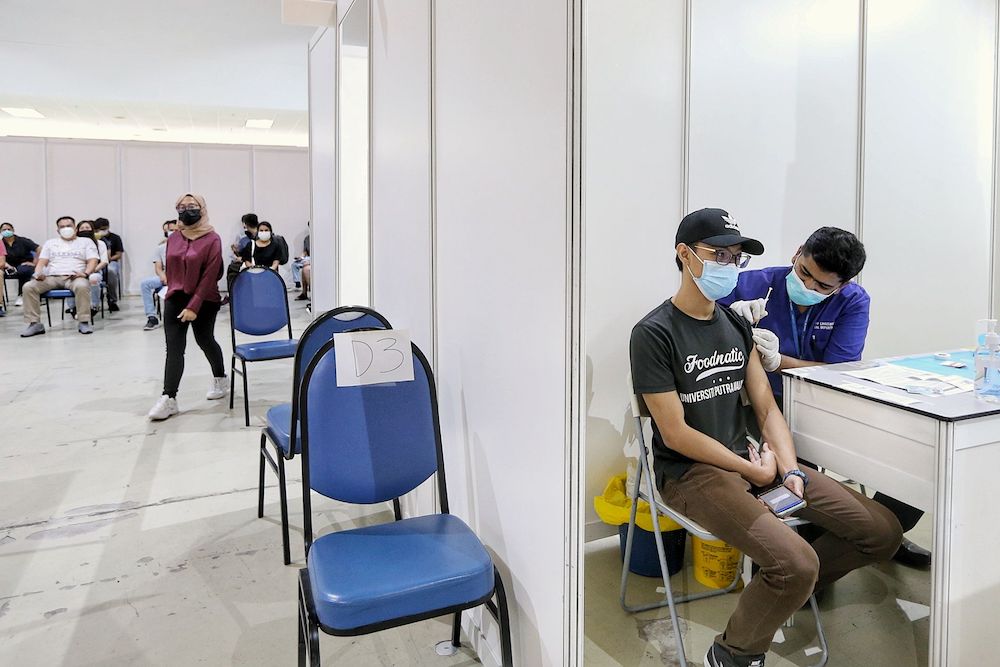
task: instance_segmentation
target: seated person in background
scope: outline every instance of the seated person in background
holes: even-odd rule
[[[303,266],[301,275],[303,288],[302,295],[296,298],[296,300],[302,300],[304,296],[305,300],[309,300],[309,292],[311,284],[311,264],[307,264]]]
[[[735,292],[718,301],[744,317],[754,327],[754,338],[777,403],[782,406],[782,382],[780,370],[801,367],[861,360],[869,324],[870,296],[853,279],[864,267],[866,256],[863,244],[850,232],[835,227],[824,227],[815,231],[795,253],[791,264],[741,272]],[[906,532],[911,530],[923,515],[922,511],[881,493],[875,493],[874,500],[884,505],[894,513]],[[893,559],[906,565],[925,567],[930,565],[931,553],[905,538]],[[764,297],[770,288],[772,293],[765,304]]]
[[[6,273],[7,264],[6,263],[6,248],[4,243],[0,243],[0,272]],[[0,317],[4,317],[6,314],[6,297],[4,293],[0,292],[4,296],[0,296]]]
[[[99,252],[99,263],[88,277],[91,287],[91,301],[90,312],[92,321],[98,311],[101,298],[101,286],[104,281],[103,271],[109,264],[109,254],[107,246],[103,240],[96,239],[93,221],[84,220],[77,223],[77,237],[86,238],[93,241]],[[75,297],[71,297],[66,300],[67,312],[76,315]]]
[[[303,240],[303,254],[299,257],[295,257],[292,263],[292,276],[296,288],[302,288],[302,268],[310,263],[310,236],[308,231]],[[308,296],[306,295],[307,289],[303,289],[303,294],[296,298],[299,300],[307,300]],[[307,220],[307,230],[310,223]]]
[[[124,252],[122,238],[109,230],[110,224],[108,218],[98,217],[94,222],[95,238],[105,241],[109,254],[109,263],[107,267],[108,281],[108,289],[107,294],[110,312],[116,312],[120,309],[117,304],[118,297],[121,291],[121,262]]]
[[[269,268],[276,271],[280,263],[280,249],[277,243],[272,240],[273,232],[271,224],[266,221],[260,221],[254,242],[246,245],[241,252],[241,258],[247,268],[255,266]]]
[[[227,268],[227,286],[244,266],[242,255],[245,248],[252,244],[257,232],[259,223],[257,215],[253,213],[247,213],[242,216],[241,220],[243,228],[242,234],[238,236],[230,247],[233,253],[234,258]]]
[[[23,312],[26,325],[20,337],[29,337],[45,333],[45,328],[40,321],[40,299],[42,294],[54,289],[71,289],[79,306],[77,317],[78,329],[81,334],[93,334],[90,313],[91,290],[88,276],[93,273],[99,263],[99,251],[92,239],[78,237],[74,217],[64,216],[56,220],[59,237],[46,241],[39,255],[33,280],[25,285],[23,292]]]
[[[176,228],[177,220],[167,220],[162,225],[163,238],[159,243],[154,251],[152,258],[155,276],[144,278],[140,286],[147,321],[143,329],[147,331],[155,329],[159,326],[159,321],[156,315],[156,309],[153,295],[167,285],[166,264],[166,241]]]
[[[7,255],[7,266],[5,270],[8,275],[16,275],[19,285],[19,294],[25,283],[32,279],[35,267],[36,255],[40,246],[27,237],[17,236],[13,224],[9,222],[5,222],[0,225],[0,233]],[[20,305],[22,301],[20,295],[14,305]]]
[[[740,266],[764,251],[761,242],[742,236],[734,219],[721,209],[702,209],[684,217],[675,236],[675,261],[682,274],[678,292],[642,319],[633,329],[629,348],[635,392],[643,395],[652,416],[655,480],[666,503],[749,556],[761,568],[741,594],[724,632],[710,648],[703,663],[709,667],[761,667],[776,632],[814,593],[859,567],[891,558],[903,535],[898,521],[885,507],[818,472],[799,470],[792,436],[774,398],[754,343],[751,326],[739,315],[715,302],[735,289]],[[810,545],[755,497],[765,489],[781,486],[809,503],[795,514],[825,528],[827,533]],[[760,451],[748,445],[746,416],[741,397],[744,389],[764,439]]]

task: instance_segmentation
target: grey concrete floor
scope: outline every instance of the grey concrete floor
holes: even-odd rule
[[[256,363],[250,368],[253,427],[245,428],[240,404],[230,413],[227,402],[203,399],[211,374],[203,355],[189,336],[186,371],[178,398],[182,414],[156,424],[144,418],[161,391],[163,366],[163,332],[142,332],[145,319],[138,298],[128,298],[121,312],[97,322],[94,335],[80,336],[70,318],[62,322],[53,303],[54,326],[43,336],[20,340],[21,309],[13,307],[0,325],[0,665],[291,665],[296,660],[296,571],[302,564],[301,482],[297,460],[289,466],[293,565],[282,565],[276,481],[268,472],[265,519],[256,518],[257,457],[261,418],[268,407],[289,397],[291,361]],[[327,665],[471,665],[479,663],[470,649],[448,659],[435,655],[434,644],[449,637],[447,619],[437,619],[360,638],[322,637],[322,650]],[[315,504],[318,532],[392,518],[388,507],[358,508],[324,500]],[[229,362],[228,309],[222,309],[215,331]],[[291,302],[296,336],[309,322],[302,302]]]
[[[925,611],[930,599],[930,571],[914,569],[890,562],[857,570],[834,584],[820,601],[820,614],[830,650],[829,667],[912,667],[928,665],[929,621]],[[627,615],[618,603],[622,563],[618,535],[588,543],[585,552],[585,660],[587,667],[678,665],[677,652],[667,608]],[[688,662],[699,666],[715,636],[724,629],[738,599],[738,593],[678,605]],[[811,612],[798,611],[792,627],[785,627],[767,655],[767,667],[786,667],[816,664],[805,652],[818,646]],[[652,602],[663,597],[655,591],[663,582],[657,579],[629,575],[629,603]],[[675,592],[705,590],[691,575],[691,539],[687,540],[686,568],[671,579]],[[926,515],[908,537],[925,546],[931,543],[931,519]]]

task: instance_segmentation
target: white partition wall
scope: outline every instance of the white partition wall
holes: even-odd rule
[[[142,279],[152,274],[151,255],[161,239],[161,222],[177,217],[173,207],[178,196],[190,191],[206,196],[211,222],[223,239],[224,254],[241,229],[240,216],[262,205],[262,220],[269,216],[298,253],[309,209],[308,153],[302,148],[196,145],[174,143],[91,141],[84,140],[0,138],[0,220],[13,222],[18,232],[40,243],[55,235],[55,217],[69,214],[78,220],[108,217],[112,230],[122,236],[125,247],[124,267],[126,292],[137,293]]]
[[[726,208],[739,220],[744,233],[763,241],[767,254],[753,260],[751,268],[788,263],[795,249],[818,227],[829,225],[854,231],[856,206],[858,114],[859,3],[840,0],[768,0],[737,4],[726,0],[695,0],[691,6],[689,211],[708,206]]]
[[[667,3],[657,0],[611,3],[590,0],[585,4],[584,159],[584,218],[586,231],[585,314],[587,393],[585,503],[586,538],[592,539],[617,530],[600,522],[590,501],[603,490],[609,478],[626,470],[622,449],[633,422],[628,413],[629,338],[632,325],[675,291],[679,275],[672,259],[674,233],[682,211],[682,157],[684,98],[684,3]]]
[[[869,0],[868,11],[862,237],[870,255],[861,282],[872,295],[872,325],[866,355],[875,356],[930,351],[973,345],[974,321],[986,317],[990,306],[991,252],[995,89],[994,56],[997,3],[989,0],[918,0],[902,3],[886,0]]]
[[[566,563],[567,479],[564,473],[569,436],[568,297],[569,293],[568,126],[568,2],[438,0],[435,4],[434,44],[437,348],[437,368],[442,427],[452,511],[469,522],[493,553],[511,600],[516,665],[563,665],[569,658],[564,636],[567,609],[577,601],[565,588],[571,563]]]
[[[336,92],[336,29],[319,29],[310,43],[308,55],[309,69],[309,128],[310,138],[309,161],[309,178],[311,198],[311,239],[313,260],[312,267],[314,312],[322,312],[337,306],[336,231],[336,118],[335,114]]]

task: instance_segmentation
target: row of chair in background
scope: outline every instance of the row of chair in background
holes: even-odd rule
[[[468,525],[449,513],[435,384],[425,356],[413,345],[415,381],[363,387],[337,387],[334,334],[352,330],[392,328],[387,319],[368,307],[342,307],[320,315],[295,342],[291,333],[281,346],[237,346],[234,334],[267,335],[288,326],[287,297],[276,298],[280,279],[272,270],[242,271],[231,287],[234,372],[236,358],[243,364],[245,409],[248,419],[246,362],[282,358],[294,343],[291,401],[269,409],[260,442],[258,516],[263,517],[265,467],[270,466],[278,478],[284,563],[290,563],[285,462],[301,455],[306,567],[299,572],[299,664],[320,664],[319,630],[338,636],[360,635],[453,613],[452,638],[444,643],[453,652],[460,646],[461,611],[484,604],[500,626],[502,665],[512,666],[509,612],[503,582],[488,553]],[[345,503],[375,504],[393,501],[394,522],[335,532],[313,539],[311,490]],[[399,499],[436,474],[442,513],[404,520]]]

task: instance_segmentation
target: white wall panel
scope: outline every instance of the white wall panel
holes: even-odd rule
[[[205,197],[211,223],[222,238],[224,256],[228,257],[232,255],[229,248],[238,234],[242,233],[241,216],[254,210],[253,187],[251,172],[251,153],[248,147],[227,148],[211,146],[191,146],[190,153],[191,191]]]
[[[836,0],[767,0],[739,4],[724,0],[699,0],[692,2],[689,211],[708,206],[727,208],[741,224],[743,232],[764,242],[767,254],[752,261],[751,268],[788,263],[796,248],[818,227],[829,225],[854,230],[856,214],[859,20],[859,3]]]
[[[42,140],[9,138],[0,140],[0,222],[11,222],[19,234],[40,243],[55,235],[55,219],[49,220],[46,212],[45,189],[45,145]]]
[[[432,345],[430,186],[430,5],[428,0],[377,0],[375,4],[374,39],[372,50],[373,84],[373,125],[372,202],[373,307],[386,315],[395,326],[409,329],[413,341],[431,357]],[[407,30],[394,30],[393,26],[407,26]]]
[[[153,275],[152,258],[157,245],[162,241],[162,224],[165,220],[177,218],[174,206],[177,197],[188,191],[187,147],[183,145],[125,144],[122,148],[122,190],[123,212],[120,233],[126,246],[124,261],[126,272],[126,291],[138,293],[142,279]]]
[[[313,272],[313,312],[321,312],[336,307],[337,282],[336,257],[336,205],[335,198],[336,176],[336,123],[335,112],[336,90],[336,29],[327,29],[318,33],[311,44],[309,52],[309,85],[310,177]]]
[[[438,372],[443,437],[452,511],[468,521],[494,555],[511,599],[516,664],[564,665],[564,613],[572,602],[564,599],[566,502],[565,455],[567,439],[567,198],[567,62],[568,2],[438,0],[435,4],[435,54],[437,233]]]
[[[47,199],[53,230],[55,217],[66,215],[73,216],[77,220],[104,217],[109,219],[112,230],[121,235],[121,208],[118,149],[117,144],[111,143],[64,141],[48,140],[47,145]]]
[[[988,0],[916,0],[907,3],[869,0],[867,53],[863,239],[870,257],[861,282],[872,295],[872,321],[866,357],[944,349],[972,345],[975,319],[986,317],[989,308],[990,266],[994,59],[996,3]]]
[[[592,537],[615,529],[601,525],[590,500],[601,493],[609,478],[626,470],[622,448],[633,423],[628,413],[629,338],[632,325],[675,291],[679,275],[672,260],[674,231],[681,212],[684,46],[685,19],[683,3],[665,3],[660,0],[638,0],[620,4],[592,1],[586,3],[584,48],[586,65],[584,130],[585,304],[585,330],[588,394],[585,489],[587,534]]]
[[[267,220],[275,226],[275,232],[285,238],[289,246],[290,263],[281,267],[280,272],[291,286],[291,258],[301,255],[303,240],[307,232],[307,222],[309,218],[309,167],[308,154],[302,150],[261,148],[253,148],[253,174],[254,208],[260,220]]]

